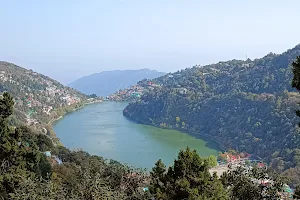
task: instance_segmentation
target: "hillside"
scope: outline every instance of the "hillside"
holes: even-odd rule
[[[63,113],[80,106],[87,100],[87,96],[71,88],[64,86],[58,82],[44,75],[22,68],[11,63],[0,61],[0,94],[7,90],[14,98],[15,104],[14,116],[12,116],[10,120],[12,124],[25,124],[34,128],[36,128],[40,131],[46,132],[45,128],[48,123],[57,118],[63,115]]]
[[[114,93],[119,90],[129,87],[136,84],[139,81],[143,79],[153,79],[166,74],[162,72],[158,72],[154,70],[146,69],[141,69],[139,70],[125,70],[105,71],[80,78],[69,85],[71,87],[77,90],[89,95],[91,94],[95,94],[99,96],[106,96],[110,94]]]
[[[201,158],[194,149],[181,150],[171,166],[167,169],[161,159],[156,162],[150,173],[124,165],[113,160],[108,161],[100,157],[91,155],[83,151],[71,151],[61,146],[55,146],[47,136],[34,134],[31,129],[24,126],[13,128],[8,123],[10,116],[13,112],[13,97],[5,91],[0,99],[0,159],[2,163],[0,173],[0,199],[18,200],[23,199],[31,200],[40,199],[54,199],[67,200],[71,199],[82,200],[97,200],[102,199],[117,200],[121,199],[128,200],[140,199],[139,200],[159,199],[163,200],[176,199],[216,199],[220,200],[239,199],[283,199],[283,197],[292,197],[293,192],[289,186],[285,185],[282,179],[270,170],[260,167],[255,163],[241,163],[240,167],[225,171],[223,176],[219,177],[211,171],[217,164],[216,157]],[[300,193],[298,187],[294,194]],[[267,180],[267,185],[261,185]]]
[[[300,166],[300,150],[299,146],[300,138],[295,111],[300,97],[291,86],[292,74],[290,67],[291,62],[300,54],[300,45],[279,55],[271,53],[260,59],[242,61],[238,59],[205,66],[196,66],[154,79],[152,82],[160,86],[150,90],[146,90],[139,100],[127,106],[124,110],[124,115],[132,120],[142,123],[155,125],[165,128],[174,128],[207,136],[216,140],[223,146],[229,149],[233,148],[242,151],[261,157],[270,163],[276,169],[282,171],[293,167]]]

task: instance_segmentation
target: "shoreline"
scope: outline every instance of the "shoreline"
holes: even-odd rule
[[[219,142],[214,138],[213,138],[210,136],[203,134],[198,133],[191,131],[179,129],[173,128],[169,129],[179,131],[183,133],[187,134],[199,139],[209,140],[217,144],[219,149],[225,152],[228,150],[226,147],[225,147]],[[156,124],[153,124],[145,122],[138,120],[131,119],[129,116],[125,115],[124,116],[124,112],[123,112],[123,116],[127,118],[128,120],[138,124],[140,124],[152,126],[159,128],[163,128]],[[199,138],[197,137],[195,136],[199,136]],[[165,128],[168,129],[170,128]]]
[[[72,111],[70,112],[66,112],[62,115],[49,121],[47,124],[47,125],[51,125],[52,126],[54,122],[55,122],[63,118],[65,115],[73,112],[83,108],[88,105],[98,103],[103,103],[103,100],[96,100],[98,101],[88,102],[82,103],[84,104],[80,106],[80,107],[72,109]]]
[[[215,141],[202,137],[204,138],[195,137],[193,134],[194,139],[203,139],[205,143],[203,146],[205,148],[210,148],[216,152],[210,153],[208,153],[210,154],[204,157],[206,157],[210,155],[213,155],[217,157],[218,154],[221,149],[219,146],[219,144],[214,142]],[[133,163],[129,164],[127,163],[128,165],[133,167],[135,168],[139,168],[148,169],[145,171],[149,172],[153,166],[141,167],[140,165],[132,164]],[[66,145],[68,144],[63,144],[61,140],[57,141],[56,140],[57,144],[67,147],[71,150],[77,150],[77,148],[70,148],[67,146]],[[92,155],[97,155],[107,159],[111,159],[113,158],[103,156],[101,153],[97,153]],[[181,131],[183,130],[170,129],[170,131],[172,130],[179,131],[183,134],[187,134],[188,133]],[[120,108],[118,115],[122,117],[123,116],[122,112],[123,112]],[[85,106],[81,106],[77,108],[77,110],[84,107]],[[156,127],[163,131],[161,127],[158,126]],[[122,162],[118,160],[117,161],[123,164],[127,162]],[[124,108],[128,103],[127,101],[124,105]],[[127,117],[125,120],[131,121]],[[83,151],[86,151],[87,149],[86,150],[83,146]],[[65,133],[69,132],[67,128]],[[108,103],[114,102],[116,101],[110,101]],[[101,104],[99,108],[105,104],[103,104]],[[198,147],[200,146],[201,148],[202,144],[202,142]],[[118,103],[125,103],[123,102],[116,102]],[[90,103],[88,104],[84,104],[87,105],[92,104]],[[59,138],[58,135],[56,138],[60,139]],[[172,165],[172,162],[169,164]],[[92,110],[94,109],[90,109],[88,110]],[[61,117],[59,119],[63,117],[61,115]],[[154,125],[150,126],[153,127],[153,126]],[[172,135],[169,136],[172,137]],[[63,131],[62,133],[64,134]],[[67,139],[66,142],[68,141]],[[105,101],[103,102],[105,103]],[[113,103],[112,105],[114,105]],[[93,106],[92,108],[94,108]],[[64,123],[63,121],[62,123]],[[61,134],[60,136],[62,136]],[[200,153],[199,151],[198,153]]]
[[[77,108],[72,109],[70,112],[65,112],[60,116],[56,118],[52,119],[47,123],[46,122],[46,126],[50,126],[50,129],[52,129],[47,131],[52,132],[53,132],[55,136],[54,135],[53,139],[58,139],[58,141],[60,141],[60,138],[57,137],[55,131],[53,129],[53,124],[58,121],[64,118],[65,115],[69,114],[85,107],[86,106],[92,104],[101,103],[105,102],[102,100],[98,100],[96,101],[90,102],[86,102],[82,105]],[[61,142],[58,143],[61,143],[59,144],[63,146]]]
[[[219,150],[226,152],[228,149],[226,148],[219,142],[214,138],[213,138],[210,136],[203,134],[197,133],[192,131],[181,129],[180,129],[173,128],[169,130],[174,130],[182,132],[182,133],[190,135],[198,139],[202,139],[207,141],[208,142],[212,142],[216,144]],[[83,108],[88,105],[98,103],[102,103],[105,101],[101,100],[97,100],[97,101],[90,102],[86,102],[81,106],[77,108],[75,108],[70,112],[65,112],[63,115],[51,120],[47,125],[51,125],[50,126],[52,130],[55,134],[55,138],[58,139],[59,139],[53,129],[53,124],[63,118],[64,118],[64,116],[68,114]],[[123,116],[130,121],[134,122],[134,123],[147,125],[163,129],[163,128],[156,124],[146,123],[139,120],[134,120],[132,119],[128,116],[123,114]],[[119,101],[112,101],[115,102],[121,102]]]

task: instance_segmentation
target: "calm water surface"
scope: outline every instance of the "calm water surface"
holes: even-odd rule
[[[126,107],[127,103],[113,102],[106,102],[102,103],[89,105],[79,110],[67,115],[53,125],[54,130],[61,141],[66,147],[71,149],[80,148],[90,153],[109,159],[113,159],[137,167],[151,169],[156,161],[161,158],[166,165],[171,164],[176,157],[180,149],[188,147],[196,150],[202,156],[216,155],[220,148],[215,144],[201,139],[197,139],[187,134],[178,131],[162,129],[146,125],[136,124],[126,119],[122,114],[123,109]]]

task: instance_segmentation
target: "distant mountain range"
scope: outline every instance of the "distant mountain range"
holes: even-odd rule
[[[143,79],[153,79],[165,75],[166,73],[148,69],[141,69],[139,70],[123,70],[105,71],[98,73],[92,74],[88,76],[83,77],[69,84],[69,86],[88,95],[92,94],[96,94],[98,96],[106,96],[115,92],[121,89],[127,88],[133,85],[137,84],[137,82]]]

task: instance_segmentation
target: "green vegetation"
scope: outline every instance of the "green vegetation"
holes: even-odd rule
[[[4,62],[0,62],[0,94],[6,91],[13,95],[15,103],[14,109],[15,109],[14,115],[9,118],[10,124],[14,125],[21,124],[30,126],[37,132],[45,134],[50,134],[51,130],[47,125],[67,112],[82,106],[87,100],[89,97],[70,88],[66,87],[54,80],[41,74],[22,68],[10,63]]]
[[[292,87],[296,88],[299,92],[300,90],[300,56],[298,56],[296,60],[292,63],[292,68],[293,66],[292,70],[294,75],[292,82]],[[300,111],[298,110],[297,109],[296,114],[299,118],[300,116]]]
[[[262,59],[241,61],[235,60],[201,67],[197,66],[151,80],[141,80],[138,86],[134,86],[127,91],[119,91],[117,97],[128,94],[136,101],[125,108],[124,115],[137,122],[204,135],[217,141],[222,147],[252,154],[269,163],[268,169],[252,167],[250,161],[243,167],[238,167],[226,172],[220,177],[209,170],[217,165],[216,157],[201,158],[196,152],[188,149],[180,151],[173,165],[167,169],[160,159],[149,174],[140,169],[135,169],[114,161],[107,161],[100,157],[90,155],[83,151],[71,151],[53,143],[55,135],[51,127],[52,122],[66,113],[82,107],[86,102],[90,102],[96,95],[86,96],[47,77],[5,62],[0,62],[0,91],[2,95],[0,99],[0,199],[80,199],[84,200],[111,199],[182,199],[268,199],[279,198],[283,191],[285,181],[276,172],[280,172],[295,189],[294,198],[299,198],[300,170],[300,127],[296,125],[297,121],[294,111],[297,107],[300,95],[293,91],[293,87],[300,91],[300,54],[300,45],[280,55],[270,53]],[[296,115],[300,117],[300,111],[296,110]],[[142,190],[149,187],[149,191]]]
[[[237,169],[230,171],[226,172],[222,175],[221,180],[224,186],[225,187],[229,187],[232,189],[228,192],[230,199],[277,199],[282,199],[279,192],[283,192],[284,185],[283,178],[277,175],[274,171],[270,169],[260,168],[255,167],[251,169],[243,167],[238,167]],[[274,181],[269,181],[265,182],[265,180],[270,180],[270,179]]]
[[[108,163],[103,159],[99,157],[90,155],[85,152],[80,151],[76,152],[71,152],[67,149],[63,147],[55,147],[50,139],[44,135],[38,135],[28,128],[23,126],[15,128],[9,126],[8,119],[13,112],[13,107],[14,103],[12,98],[8,93],[4,93],[0,101],[0,159],[1,163],[0,174],[0,196],[4,199],[102,199],[108,197],[111,199],[126,199],[126,196],[134,199],[140,199],[139,196],[145,193],[140,194],[138,190],[139,185],[144,178],[142,171],[135,170],[136,176],[131,176],[133,171],[132,169],[114,161]],[[62,159],[64,164],[57,164],[54,157],[50,157],[43,154],[44,151],[51,151],[53,154]]]
[[[300,186],[297,186],[293,196],[294,199],[300,199]]]
[[[247,152],[263,159],[278,171],[291,175],[299,172],[300,162],[300,150],[299,146],[300,138],[299,129],[296,125],[297,121],[294,111],[300,97],[291,86],[292,75],[291,64],[300,53],[300,44],[294,48],[281,54],[275,54],[271,53],[260,59],[242,61],[234,60],[201,67],[197,66],[183,70],[152,80],[155,84],[162,86],[150,90],[146,90],[139,100],[128,105],[123,112],[125,116],[136,122],[180,130],[206,136],[215,140],[223,147],[227,149],[235,149],[241,152]],[[299,176],[291,176],[294,180],[293,184],[300,183]],[[293,82],[293,86],[300,83],[296,77]],[[299,61],[295,61],[294,68],[299,65]],[[298,72],[295,77],[300,76]]]
[[[184,199],[216,199],[220,200],[229,199],[227,195],[227,191],[223,186],[216,174],[210,176],[209,169],[211,164],[208,159],[204,159],[200,158],[196,151],[191,151],[187,147],[186,151],[179,151],[178,159],[174,161],[174,165],[170,167],[167,171],[164,165],[160,159],[152,170],[151,175],[152,179],[150,189],[151,193],[154,194],[155,198],[160,199],[168,200],[169,199],[179,200]]]
[[[260,180],[265,177],[273,177],[265,172],[257,173],[257,183],[241,184],[252,180],[248,174],[237,171],[233,173],[229,173],[220,178],[215,174],[211,175],[209,171],[211,167],[216,165],[216,158],[212,157],[206,158],[202,158],[194,151],[192,151],[188,148],[178,154],[178,158],[174,161],[174,165],[167,170],[161,160],[157,162],[149,175],[142,170],[134,169],[114,161],[108,161],[96,156],[92,156],[85,152],[81,151],[72,152],[65,148],[60,146],[54,146],[48,136],[35,134],[29,127],[22,126],[15,128],[9,125],[8,119],[13,113],[13,99],[8,93],[4,93],[0,101],[0,159],[1,163],[0,172],[0,199],[18,200],[23,199],[30,200],[53,199],[70,200],[68,199],[85,200],[115,199],[146,200],[153,198],[158,199],[209,199],[213,200],[228,199],[251,199],[256,196],[247,197],[249,191],[261,199],[268,197],[276,198],[282,190],[282,182],[278,179],[272,179],[273,183],[262,190],[260,186]],[[244,180],[241,182],[232,182],[232,179]],[[239,190],[238,194],[234,191],[238,186]],[[150,191],[143,190],[149,186]],[[62,162],[57,161],[57,158],[61,158]],[[49,151],[53,154],[49,155]]]

